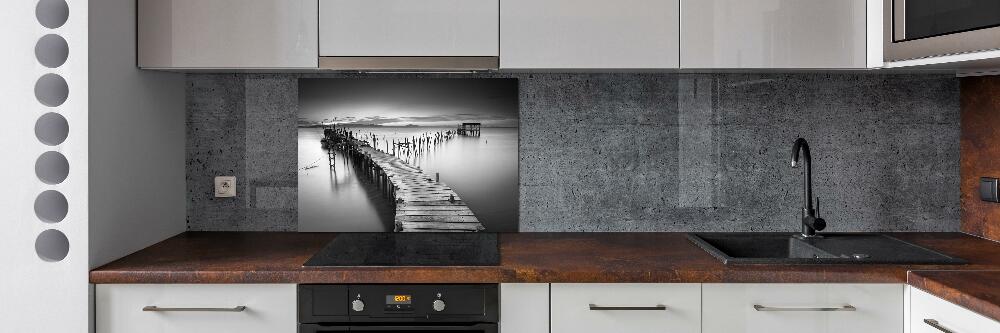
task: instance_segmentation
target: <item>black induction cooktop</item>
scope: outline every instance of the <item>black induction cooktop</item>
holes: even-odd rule
[[[497,233],[442,233],[416,232],[414,233],[347,233],[339,234],[328,244],[302,265],[308,267],[319,266],[498,266],[500,260]]]

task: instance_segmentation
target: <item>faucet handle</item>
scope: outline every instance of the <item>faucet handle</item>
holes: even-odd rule
[[[825,219],[818,217],[815,218],[811,220],[811,226],[814,230],[818,231],[821,231],[825,229],[827,225]]]

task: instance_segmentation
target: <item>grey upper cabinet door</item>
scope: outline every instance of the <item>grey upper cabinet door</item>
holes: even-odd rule
[[[319,33],[320,55],[324,57],[497,57],[499,53],[499,0],[320,0],[320,29]]]
[[[317,0],[138,0],[138,66],[144,68],[180,68],[317,68],[318,64],[318,8]]]
[[[501,68],[518,69],[546,68],[561,69],[669,69],[678,67],[679,25],[679,5],[677,0],[503,0],[501,4]]]
[[[866,46],[868,38],[866,20],[866,0],[681,0],[681,68],[866,68]]]

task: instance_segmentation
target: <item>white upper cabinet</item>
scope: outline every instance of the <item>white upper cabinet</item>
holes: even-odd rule
[[[325,57],[499,57],[499,0],[319,0],[320,13],[319,54]]]
[[[873,1],[872,11],[878,11],[878,15],[868,15],[867,0],[681,0],[681,68],[861,68],[872,67],[868,54],[869,36],[875,39],[871,44],[881,46],[881,21],[868,23],[868,17],[881,18],[880,9],[881,1]],[[881,58],[880,48],[876,53],[872,58]]]
[[[678,67],[679,23],[679,0],[503,0],[501,4],[501,64],[501,68],[516,69],[548,68],[583,69],[660,69]]]
[[[138,0],[138,66],[145,68],[317,68],[317,0]]]
[[[700,69],[810,69],[869,68],[882,67],[882,0],[869,0],[495,0],[138,0],[138,65],[143,68],[188,69],[497,69]]]

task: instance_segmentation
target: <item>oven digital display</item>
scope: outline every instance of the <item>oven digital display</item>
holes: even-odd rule
[[[412,295],[386,295],[386,305],[408,305],[412,304]]]

